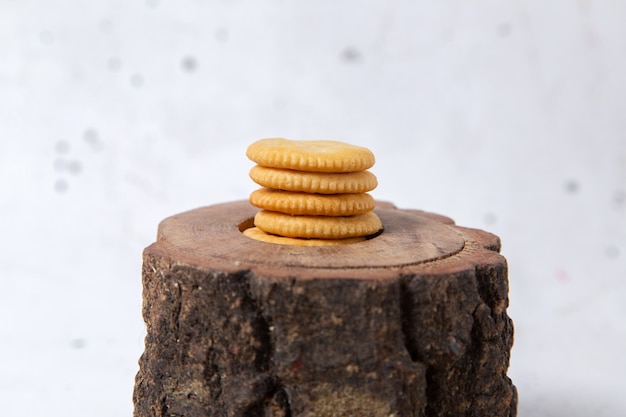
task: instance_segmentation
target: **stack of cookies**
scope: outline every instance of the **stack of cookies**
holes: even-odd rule
[[[251,204],[262,209],[254,218],[255,227],[243,231],[247,236],[259,240],[275,243],[298,245],[326,245],[358,242],[380,231],[383,226],[374,211],[375,201],[367,192],[373,190],[377,185],[376,177],[368,171],[375,161],[373,153],[365,148],[334,141],[295,141],[283,139],[263,139],[248,146],[247,156],[258,164],[250,170],[250,176],[255,182],[264,187],[252,193],[250,197]]]

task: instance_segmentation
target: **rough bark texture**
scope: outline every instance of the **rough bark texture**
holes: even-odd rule
[[[280,246],[252,240],[240,234],[256,211],[245,202],[238,202],[195,210],[165,220],[160,226],[158,241],[145,250],[143,273],[144,297],[143,315],[148,330],[134,393],[135,416],[295,417],[516,416],[516,390],[506,375],[513,338],[513,326],[507,315],[508,287],[506,260],[498,254],[499,240],[489,233],[453,226],[448,218],[411,210],[397,210],[383,204],[377,210],[386,232],[366,242],[340,247],[306,247]]]

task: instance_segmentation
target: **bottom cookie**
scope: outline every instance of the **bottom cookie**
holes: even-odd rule
[[[339,239],[316,239],[294,238],[280,236],[267,233],[256,227],[252,227],[243,231],[243,234],[253,239],[260,241],[277,244],[300,246],[321,246],[340,245],[358,243],[367,239],[364,237],[358,237]]]

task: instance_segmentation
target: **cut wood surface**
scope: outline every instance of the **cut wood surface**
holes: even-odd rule
[[[505,311],[508,305],[507,261],[499,254],[500,240],[490,233],[454,226],[449,218],[415,210],[400,210],[382,202],[375,210],[385,226],[382,234],[367,241],[348,245],[316,247],[277,245],[248,238],[240,232],[250,226],[257,209],[244,201],[197,209],[168,218],[159,225],[157,242],[145,249],[143,270],[144,302],[143,311],[147,334],[134,394],[135,416],[260,416],[305,417],[380,416],[516,416],[516,390],[506,375],[513,338],[513,326]]]

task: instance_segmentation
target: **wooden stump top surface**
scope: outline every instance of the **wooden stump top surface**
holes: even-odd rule
[[[451,221],[441,216],[432,215],[414,210],[399,210],[388,204],[382,204],[375,209],[383,224],[385,230],[376,237],[362,242],[346,245],[306,247],[276,244],[258,241],[247,237],[241,232],[253,224],[253,218],[258,209],[250,205],[248,201],[238,201],[200,208],[172,216],[162,221],[159,226],[157,242],[146,250],[167,254],[174,260],[205,268],[226,270],[247,268],[278,269],[292,269],[318,271],[347,270],[371,271],[424,264],[450,257],[462,251],[466,245],[464,229],[436,220]]]

